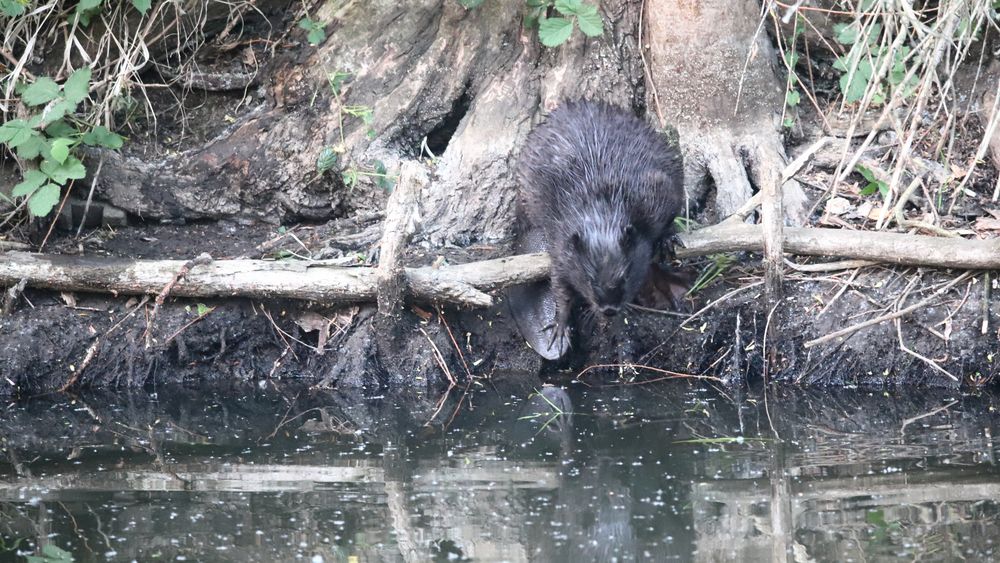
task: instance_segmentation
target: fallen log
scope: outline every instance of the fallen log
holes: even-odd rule
[[[376,301],[377,294],[377,272],[375,268],[331,266],[317,262],[249,260],[220,260],[192,267],[170,291],[170,295],[178,297],[229,297],[288,298],[333,303]],[[177,260],[128,260],[117,258],[72,256],[15,252],[0,253],[0,286],[14,285],[25,279],[30,287],[69,291],[81,291],[120,294],[156,294],[175,279],[176,274],[189,261]],[[492,298],[485,293],[507,286],[541,279],[548,275],[549,259],[544,253],[502,258],[452,266],[405,268],[408,293],[419,301],[434,301],[484,307],[492,305]]]
[[[170,295],[181,297],[230,297],[287,298],[332,303],[368,302],[377,300],[377,272],[374,268],[333,266],[318,262],[247,260],[220,260],[194,266],[171,290]],[[1000,269],[1000,239],[973,240],[878,232],[807,228],[785,228],[784,250],[791,254],[860,259],[894,264],[966,269]],[[116,258],[51,255],[9,251],[0,254],[0,286],[14,285],[25,279],[30,287],[70,291],[102,292],[116,294],[158,294],[188,262],[181,260],[128,260]],[[550,260],[545,253],[534,253],[457,265],[404,269],[408,294],[417,301],[449,303],[480,307],[492,306],[493,299],[487,293],[504,287],[543,279],[548,275]],[[760,226],[741,224],[711,227],[679,235],[676,255],[680,258],[735,251],[762,251],[765,237]]]
[[[883,232],[812,228],[785,228],[783,250],[789,254],[860,259],[892,264],[965,269],[1000,269],[1000,239],[976,240]],[[675,250],[676,257],[682,258],[734,251],[763,251],[764,236],[760,226],[739,224],[706,228],[677,236],[680,244]]]

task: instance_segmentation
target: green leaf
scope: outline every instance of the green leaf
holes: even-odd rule
[[[33,130],[29,138],[17,146],[17,156],[23,159],[30,160],[42,156],[48,157],[50,154],[50,147],[45,136],[38,132]]]
[[[797,65],[800,56],[798,52],[793,50],[785,51],[784,59],[786,64],[789,68],[793,68]]]
[[[27,106],[36,106],[45,104],[55,99],[59,96],[59,86],[55,81],[48,77],[40,77],[35,82],[28,86],[21,92],[22,100]]]
[[[41,187],[30,196],[28,200],[28,210],[31,215],[37,217],[43,217],[48,215],[59,201],[60,191],[60,187],[52,183],[48,183]]]
[[[84,26],[89,26],[91,16],[95,14],[100,6],[103,2],[103,0],[80,0],[76,8],[75,15],[79,18],[79,22]]]
[[[82,141],[89,146],[100,146],[112,149],[118,149],[123,145],[124,139],[119,135],[108,130],[106,127],[98,125],[84,135]]]
[[[298,27],[302,29],[307,31],[311,31],[317,27],[317,23],[309,17],[304,17],[297,23]]]
[[[848,24],[840,23],[833,26],[833,31],[836,35],[836,40],[843,45],[851,45],[857,42],[858,36],[858,28],[853,24]]]
[[[793,127],[795,123],[794,119],[790,116],[786,116],[783,121],[782,125],[786,128],[791,128]]]
[[[322,43],[326,38],[326,34],[323,28],[317,28],[310,31],[307,35],[307,40],[311,45],[316,46]]]
[[[60,120],[67,115],[75,111],[77,104],[66,100],[61,100],[47,106],[42,114],[36,116],[37,120],[37,125],[47,124],[57,120]]]
[[[25,10],[25,6],[16,0],[0,0],[0,15],[6,16],[11,18],[19,16],[23,14]]]
[[[51,154],[52,159],[61,164],[68,158],[70,148],[74,143],[73,139],[65,138],[57,138],[52,141],[50,154]]]
[[[865,196],[870,196],[877,192],[877,184],[874,182],[869,183],[863,188],[859,191],[860,195]]]
[[[65,83],[63,89],[65,99],[72,103],[78,104],[88,97],[91,78],[91,68],[81,68],[72,73]]]
[[[336,166],[338,159],[337,153],[330,146],[326,146],[319,152],[316,163],[317,173],[322,174],[332,169]]]
[[[151,6],[151,0],[131,0],[132,4],[141,14],[145,15]]]
[[[866,167],[861,165],[857,165],[855,169],[857,171],[869,182],[873,182],[878,181],[873,171]]]
[[[603,25],[603,21],[596,7],[591,5],[584,5],[582,9],[577,13],[577,22],[581,31],[588,37],[594,37],[602,35],[604,31]]]
[[[11,193],[12,197],[23,197],[31,194],[42,185],[48,181],[48,177],[39,170],[29,170],[24,173],[23,180],[14,186]]]
[[[51,137],[66,137],[78,135],[79,131],[74,127],[63,120],[56,120],[45,127],[45,133]]]
[[[582,0],[555,0],[554,6],[557,11],[564,15],[577,15],[583,6]]]
[[[70,179],[83,179],[86,175],[86,170],[82,163],[75,156],[70,156],[62,163],[58,163],[53,160],[43,160],[39,168],[55,182],[61,185],[65,184]]]
[[[843,72],[847,72],[848,68],[848,62],[849,60],[847,56],[841,56],[836,59],[832,65],[833,69]]]
[[[792,107],[797,106],[800,102],[800,94],[796,89],[791,89],[786,92],[786,96],[785,101],[786,105]]]
[[[14,119],[0,126],[0,143],[6,143],[9,147],[14,148],[30,139],[34,131],[27,122],[21,119]]]
[[[864,97],[864,93],[868,83],[856,72],[852,74],[845,74],[841,76],[839,82],[840,88],[845,97],[846,103],[852,103],[860,101]]]
[[[556,47],[566,42],[569,38],[572,32],[573,27],[572,20],[560,17],[551,17],[540,21],[538,33],[541,43],[548,47]]]
[[[197,303],[197,314],[199,317],[204,316],[211,312],[215,307],[210,307],[202,303]]]

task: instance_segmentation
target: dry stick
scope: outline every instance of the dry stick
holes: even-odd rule
[[[984,272],[983,294],[982,305],[982,315],[981,334],[984,335],[987,333],[989,325],[989,317],[990,309],[989,307],[991,291],[990,272]]]
[[[917,187],[923,187],[923,182],[919,177],[915,177],[901,195],[893,209],[893,215],[897,224],[902,228],[914,228],[926,230],[942,236],[954,238],[960,238],[958,234],[948,230],[926,222],[906,219],[903,213],[903,208],[910,198]]]
[[[411,235],[415,230],[414,218],[418,192],[430,182],[421,165],[411,162],[403,164],[400,173],[400,180],[387,202],[379,253],[379,264],[376,271],[378,314],[380,324],[392,323],[402,306],[407,281],[402,262]]]
[[[206,253],[202,253],[196,258],[187,262],[176,272],[171,281],[166,284],[159,293],[156,298],[153,310],[148,319],[145,335],[145,347],[148,349],[152,347],[152,331],[159,309],[171,291],[181,279],[183,279],[194,266],[207,264],[212,261],[211,256]]]
[[[68,186],[65,194],[62,199],[58,209],[53,217],[45,236],[39,246],[38,251],[41,252],[44,248],[53,230],[56,223],[61,215],[63,209],[66,202],[67,201],[74,183],[71,181],[69,186]]]
[[[80,223],[76,232],[76,237],[79,238],[87,219],[92,202],[94,192],[98,184],[100,175],[104,162],[104,156],[102,152],[98,165],[91,182]]]
[[[833,256],[905,265],[984,270],[989,269],[1000,269],[1000,239],[978,240],[956,239],[886,232],[853,231],[838,229],[804,228],[785,228],[785,251],[792,254],[819,256]],[[759,226],[745,225],[729,225],[704,229],[676,236],[679,244],[675,251],[677,258],[736,251],[760,251],[763,247],[763,233]]]
[[[837,338],[854,333],[859,330],[901,317],[926,306],[940,295],[970,276],[972,272],[965,272],[960,275],[930,296],[922,300],[915,304],[890,314],[883,315],[855,325],[848,327],[809,341],[804,344],[804,348],[810,348]]]
[[[899,345],[902,351],[917,358],[933,368],[941,372],[955,382],[961,381],[957,377],[933,360],[917,352],[906,346],[902,336],[901,321],[898,317],[894,322],[896,328]]]
[[[797,264],[785,258],[784,263],[790,268],[797,271],[811,273],[837,271],[860,268],[877,264],[879,262],[863,260],[845,260],[812,264]]]
[[[652,76],[645,54],[646,47],[643,43],[643,36],[645,21],[645,10],[648,0],[643,0],[640,6],[638,40],[640,55],[647,84],[652,94],[655,109],[661,130],[666,124],[660,103],[657,88]]]

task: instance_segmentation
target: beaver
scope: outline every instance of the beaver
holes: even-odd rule
[[[548,290],[541,285],[508,293],[515,321],[531,346],[548,360],[560,357],[569,349],[568,326],[575,299],[582,299],[588,315],[614,316],[634,298],[646,279],[655,254],[668,240],[674,218],[680,213],[684,201],[682,160],[679,150],[648,124],[622,108],[602,102],[581,100],[563,103],[528,135],[518,161],[519,203],[519,241],[533,250],[547,250],[553,260]]]

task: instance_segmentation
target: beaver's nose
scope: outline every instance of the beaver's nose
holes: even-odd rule
[[[607,306],[600,311],[606,316],[611,317],[617,315],[618,311],[617,307]]]

